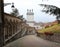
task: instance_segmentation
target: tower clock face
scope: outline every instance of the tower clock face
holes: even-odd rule
[[[28,15],[27,17],[27,21],[34,21],[34,16],[32,15]]]

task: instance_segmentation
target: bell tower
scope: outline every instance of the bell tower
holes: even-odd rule
[[[27,21],[34,21],[34,13],[32,8],[32,10],[28,10],[27,8]]]
[[[29,10],[28,8],[27,10],[27,14],[26,12],[27,18],[27,24],[29,24],[31,26],[35,25],[34,24],[34,14],[33,9]]]

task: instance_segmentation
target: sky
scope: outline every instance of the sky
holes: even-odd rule
[[[14,2],[15,7],[17,8],[21,16],[22,14],[24,18],[27,19],[26,16],[27,18],[26,12],[27,14],[27,9],[33,9],[34,15],[34,21],[39,22],[51,22],[56,20],[56,16],[50,15],[43,12],[41,12],[42,8],[42,7],[38,5],[40,4],[47,4],[54,5],[60,8],[59,4],[60,6],[60,0],[42,0],[44,1],[40,0],[4,0],[4,3],[10,3]],[[6,6],[4,7],[4,11],[7,13],[11,13],[12,12],[11,5]]]

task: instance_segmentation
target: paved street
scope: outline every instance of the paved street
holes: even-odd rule
[[[49,42],[51,41],[44,40],[34,35],[30,35],[23,37],[17,40],[6,45],[5,47],[60,47],[60,44],[53,42]]]

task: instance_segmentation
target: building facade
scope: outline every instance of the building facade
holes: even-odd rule
[[[32,10],[28,10],[27,8],[27,14],[26,12],[27,18],[27,24],[29,24],[29,26],[33,27],[34,25],[34,13],[32,8]]]
[[[3,3],[3,0],[0,0],[0,47],[3,47],[6,44],[10,42],[11,42],[21,37],[25,36],[26,34],[31,34],[31,33],[33,34],[33,32],[35,32],[35,28],[33,28],[29,26],[28,24],[26,24],[26,20],[23,19],[21,16],[19,17],[18,16],[14,16],[15,15],[7,14],[7,13],[4,13],[4,3]],[[31,28],[31,30],[30,29]],[[30,28],[29,28],[30,27]]]
[[[27,8],[27,15],[26,13],[27,17],[27,24],[32,27],[35,27],[35,29],[39,30],[37,29],[42,29],[44,27],[40,25],[43,23],[38,23],[34,21],[34,13],[32,8],[32,10],[28,10]]]

